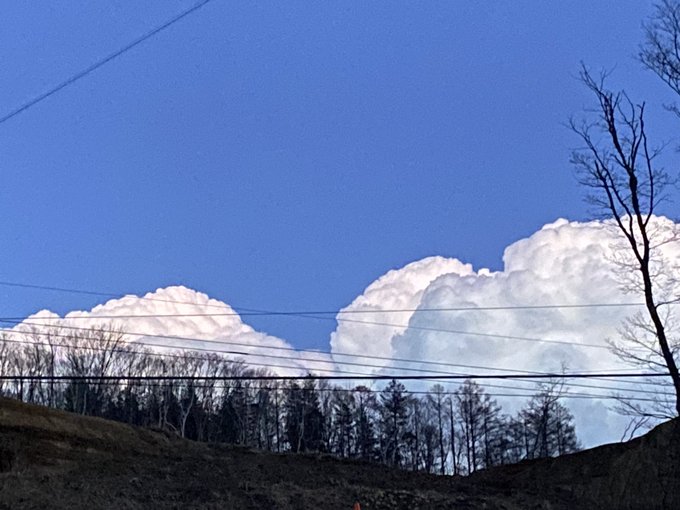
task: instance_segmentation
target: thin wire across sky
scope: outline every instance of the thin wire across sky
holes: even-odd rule
[[[41,94],[33,98],[0,118],[0,125],[32,107],[85,77],[106,64],[116,59],[140,44],[168,28],[177,22],[193,13],[212,0],[202,0],[188,9],[171,18],[167,21],[151,30],[107,56],[95,62],[91,65],[80,71],[72,75],[65,80]]]
[[[251,351],[220,350],[196,346],[184,347],[164,343],[134,342],[138,346],[183,350],[183,354],[142,352],[155,356],[186,357],[186,350],[234,356],[299,361],[317,365],[322,364],[343,365],[393,371],[414,372],[419,374],[370,374],[315,366],[314,371],[334,374],[319,377],[355,379],[369,376],[372,381],[383,379],[427,380],[434,382],[450,382],[462,378],[494,378],[494,374],[475,374],[409,367],[389,366],[357,362],[356,359],[373,359],[392,363],[406,363],[424,365],[473,369],[501,372],[512,372],[499,378],[514,380],[518,382],[538,382],[532,379],[563,378],[568,374],[559,374],[475,365],[466,365],[425,360],[375,356],[277,346],[255,345],[246,343],[223,340],[154,334],[116,329],[120,334],[143,338],[197,342],[259,350],[273,349],[296,352],[296,357],[277,355]],[[639,303],[596,303],[592,304],[560,304],[501,307],[470,307],[423,309],[429,312],[459,312],[479,310],[487,311],[517,309],[533,310],[568,308],[639,306]],[[608,349],[606,345],[576,343],[572,342],[466,331],[458,331],[425,327],[421,328],[444,333],[554,343],[561,343],[577,346],[603,348]],[[113,319],[233,316],[241,315],[235,312],[221,313],[181,314],[132,314],[77,317],[90,320]],[[0,286],[14,287],[120,298],[117,294],[15,282],[0,281]],[[617,383],[640,384],[635,378],[645,377],[651,373],[625,373],[624,380],[612,378],[620,376],[622,372],[607,372],[596,374],[584,372],[568,378],[582,378],[599,379]],[[259,315],[294,315],[308,318],[333,320],[399,328],[416,327],[406,325],[328,317],[308,316],[306,312],[282,312],[258,310],[252,313]],[[667,396],[662,392],[570,383],[567,385],[603,390],[653,394]],[[4,317],[0,322],[38,326],[46,325],[40,320],[54,321],[54,318],[10,318]],[[143,298],[175,304],[225,308],[224,304],[201,303],[152,298]],[[248,365],[278,369],[302,370],[301,366],[261,363],[248,363]],[[54,332],[42,332],[35,330],[30,334],[66,338],[73,336]],[[72,331],[87,331],[91,328],[60,324],[57,328]],[[300,352],[333,357],[326,359],[299,357]],[[415,312],[421,309],[394,309],[389,312]],[[19,343],[41,343],[34,338],[32,341],[8,340]],[[500,386],[505,389],[528,390],[522,387]],[[334,357],[349,357],[354,361],[339,361]],[[383,310],[366,310],[361,313],[382,313]],[[343,310],[316,313],[341,314]],[[607,398],[607,395],[591,395],[596,398]],[[653,377],[664,376],[660,373],[654,373]],[[654,384],[644,380],[641,384]],[[16,330],[6,330],[7,332],[16,333]]]

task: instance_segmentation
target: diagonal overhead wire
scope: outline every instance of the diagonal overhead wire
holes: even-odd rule
[[[119,57],[128,51],[154,36],[207,4],[210,0],[202,0],[188,9],[173,17],[161,25],[149,31],[123,47],[68,78],[49,90],[35,97],[9,113],[0,118],[0,124],[5,122],[74,83],[111,61]]]
[[[570,308],[639,306],[635,303],[595,303],[593,304],[573,304],[527,305],[504,307],[464,307],[409,309],[369,310],[303,311],[272,311],[237,308],[246,312],[187,313],[99,315],[96,319],[173,318],[249,316],[292,316],[306,319],[332,321],[387,327],[444,333],[458,335],[465,335],[501,339],[546,343],[601,349],[610,349],[607,345],[566,340],[548,339],[498,333],[479,332],[377,321],[351,319],[340,315],[356,313],[424,312],[477,311]],[[0,281],[0,286],[16,287],[109,297],[121,297],[117,294],[13,282]],[[53,317],[33,317],[29,319],[22,317],[0,317],[0,322],[13,323],[39,324],[43,321],[52,321]],[[178,304],[188,304],[196,306],[218,306],[224,309],[224,305],[206,304],[151,298],[142,299]],[[91,316],[75,316],[67,319],[82,320],[91,320],[95,318]],[[336,314],[336,317],[325,316],[329,314]]]
[[[295,317],[334,321],[341,323],[349,323],[405,329],[443,333],[462,336],[473,336],[489,338],[566,345],[574,347],[583,347],[601,349],[609,349],[608,345],[583,342],[577,342],[565,340],[548,339],[496,333],[479,332],[467,330],[461,330],[385,322],[353,319],[311,316],[302,314]],[[151,318],[169,318],[196,317],[197,314],[147,314],[149,315],[113,315],[81,316],[60,318],[57,320],[69,321],[73,319],[90,321],[118,319]],[[40,325],[54,321],[56,317],[32,317],[28,318],[16,317],[0,317],[0,322],[13,324]],[[213,317],[216,315],[198,314],[201,317]],[[78,329],[71,326],[61,326],[73,329]]]
[[[539,310],[562,309],[603,308],[637,307],[644,306],[644,302],[610,303],[561,303],[533,305],[477,306],[398,308],[391,309],[329,310],[265,310],[242,307],[234,305],[207,303],[147,297],[142,298],[154,302],[191,305],[203,308],[219,308],[224,309],[226,305],[237,311],[199,314],[184,314],[184,316],[259,316],[278,316],[332,315],[403,313],[452,312],[485,311]],[[50,291],[112,298],[119,299],[126,297],[115,293],[25,283],[9,281],[0,281],[0,286]]]
[[[233,381],[244,380],[275,381],[324,380],[342,380],[346,381],[363,380],[371,381],[382,380],[432,380],[433,376],[429,375],[346,375],[315,375],[311,374],[306,376],[284,375],[228,375],[206,376],[162,375],[144,376],[128,376],[124,375],[106,376],[74,376],[70,375],[62,376],[40,375],[14,375],[0,376],[0,380],[7,381],[17,380],[36,381],[62,380],[67,381],[142,381],[146,380],[167,381],[192,381],[196,380],[209,381]],[[606,373],[591,374],[573,373],[531,374],[523,377],[527,379],[552,380],[563,378],[572,379],[618,377],[668,377],[669,373],[641,372],[636,374]],[[463,375],[444,375],[434,376],[438,379],[447,380],[480,380],[497,379],[502,380],[515,378],[517,376],[506,374],[465,374]]]
[[[607,349],[607,346],[600,344],[586,344],[560,340],[554,340],[469,331],[444,329],[419,326],[360,320],[338,317],[307,316],[302,312],[272,312],[257,310],[257,314],[297,314],[303,318],[350,322],[369,325],[404,328],[409,327],[452,334],[541,342]],[[533,373],[528,371],[445,363],[421,359],[410,359],[374,356],[336,352],[332,353],[318,350],[304,350],[318,354],[324,353],[335,357],[362,358],[369,358],[383,361],[412,363],[463,368],[479,368],[524,373]],[[119,294],[78,289],[14,282],[0,281],[0,286],[14,287],[119,298]],[[214,339],[183,337],[172,335],[158,335],[126,331],[125,334],[134,336],[204,342],[214,344],[247,347],[252,349],[253,345]],[[205,316],[238,315],[235,313],[204,313],[200,314],[156,314],[101,316],[96,319],[111,318],[159,317],[182,317]],[[584,304],[521,306],[518,308],[565,308],[599,306],[635,306],[635,303],[605,303],[601,304]],[[211,306],[225,308],[223,304],[200,303],[156,298],[143,298],[149,300],[180,304],[188,304],[196,306]],[[36,326],[42,318],[6,318],[2,317],[0,322],[17,324],[21,322],[27,324],[36,319]],[[299,349],[279,347],[259,346],[265,349],[299,351]],[[469,310],[480,309],[468,307],[451,309],[431,309],[428,311]],[[90,329],[63,325],[62,328],[73,330]],[[343,362],[336,360],[336,364],[362,365],[361,363]],[[145,344],[149,346],[166,347],[159,344]],[[240,354],[258,356],[256,352]],[[609,379],[609,382],[629,382]],[[500,307],[487,307],[483,309],[497,309]],[[270,355],[261,354],[265,357],[279,357]],[[82,319],[95,319],[89,316]],[[364,311],[374,313],[383,311]],[[207,351],[214,349],[198,349]],[[232,350],[230,354],[238,354]],[[407,310],[391,310],[395,311],[409,311]]]
[[[393,366],[385,366],[367,363],[347,362],[330,359],[313,359],[296,356],[289,356],[275,355],[265,353],[210,349],[198,347],[188,348],[181,348],[183,355],[176,352],[166,353],[132,350],[129,346],[150,347],[178,350],[177,346],[161,343],[149,343],[138,341],[123,347],[109,349],[109,352],[117,352],[127,354],[138,354],[164,358],[173,358],[182,360],[197,359],[204,359],[196,353],[201,352],[221,355],[225,354],[246,357],[259,358],[273,358],[278,360],[295,361],[304,361],[316,364],[324,364],[339,365],[398,371],[426,373],[430,375],[465,375],[465,373],[420,368]],[[102,347],[75,345],[68,343],[56,343],[51,339],[56,338],[71,339],[73,335],[51,332],[30,332],[31,336],[46,337],[50,341],[38,341],[34,338],[21,340],[16,338],[0,337],[0,346],[3,342],[31,346],[60,347],[81,349],[91,351],[108,351]],[[546,375],[550,373],[504,368],[448,363],[440,364],[457,368],[489,370],[513,373],[517,374],[515,381],[524,382],[536,382],[523,379],[523,374],[541,374]],[[607,386],[598,386],[576,383],[566,383],[570,387],[577,387],[625,391],[635,393],[673,395],[664,392]],[[285,365],[262,364],[251,362],[249,358],[247,362],[248,366],[265,366],[271,368],[299,369],[300,367]],[[607,378],[602,380],[610,382],[642,384],[636,381],[623,381]],[[311,371],[338,372],[334,367],[329,370],[317,366]],[[353,373],[359,375],[368,375],[364,373],[340,370],[339,373]],[[650,384],[658,387],[658,382]]]
[[[520,377],[525,374],[547,374],[545,372],[463,364],[419,359],[403,358],[325,351],[314,349],[297,349],[293,347],[264,345],[254,346],[249,343],[225,340],[200,338],[163,334],[143,333],[116,329],[121,334],[154,340],[154,344],[147,341],[134,341],[135,344],[148,347],[189,349],[196,351],[240,355],[244,356],[279,357],[257,352],[232,351],[233,346],[260,350],[271,350],[289,352],[297,359],[316,363],[325,362],[319,359],[301,358],[299,353],[325,354],[333,358],[340,357],[350,358],[350,362],[336,362],[336,364],[343,364],[372,366],[365,364],[352,362],[357,359],[372,359],[381,361],[411,363],[419,365],[472,369],[479,369],[512,372]],[[169,345],[155,340],[177,340],[195,342],[220,346],[230,346],[230,351],[218,350],[213,347],[209,348],[198,346],[184,347]],[[32,330],[26,333],[30,335],[48,336],[70,338],[70,335],[56,332],[43,332]],[[61,325],[57,328],[77,332],[91,330],[87,327]],[[654,384],[645,382],[606,379],[610,382],[637,384]],[[376,365],[371,368],[395,369],[395,367]],[[0,332],[4,331],[11,334],[17,331],[9,329],[0,329]],[[0,320],[0,322],[12,322],[10,321]],[[274,365],[267,365],[271,367],[277,367]]]

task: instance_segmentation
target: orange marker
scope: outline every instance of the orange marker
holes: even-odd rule
[[[361,510],[361,507],[359,502],[355,502],[354,507],[353,505],[353,510]]]

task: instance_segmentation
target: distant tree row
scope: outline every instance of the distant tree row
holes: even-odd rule
[[[2,379],[0,391],[4,396],[86,415],[97,416],[137,425],[173,431],[183,437],[204,442],[224,442],[278,452],[324,452],[344,458],[360,459],[411,470],[445,474],[467,474],[483,468],[573,452],[579,448],[571,413],[560,401],[560,391],[557,385],[543,385],[515,416],[504,415],[498,403],[477,384],[467,380],[454,393],[437,384],[424,394],[411,393],[395,379],[378,392],[363,386],[343,388],[310,378],[286,384],[274,381],[236,380],[192,380],[188,378],[208,376],[255,376],[268,374],[216,353],[182,351],[161,356],[138,344],[127,342],[123,334],[109,327],[67,331],[43,328],[38,331],[0,333],[0,375],[11,378],[22,375],[107,378],[113,379],[87,381]],[[170,376],[187,378],[169,381],[129,380],[125,377]]]

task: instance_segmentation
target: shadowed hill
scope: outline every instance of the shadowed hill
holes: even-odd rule
[[[362,509],[521,509],[613,508],[632,509],[680,508],[680,424],[676,421],[662,425],[643,437],[624,444],[608,445],[556,459],[546,459],[492,469],[464,479],[413,473],[317,455],[269,454],[238,447],[191,442],[158,432],[0,399],[0,508],[90,508],[145,509],[149,508],[262,509],[351,509],[355,500],[361,501]]]
[[[485,486],[494,490],[517,490],[529,494],[541,494],[551,501],[573,501],[586,507],[626,509],[680,509],[680,420],[676,419],[658,426],[645,435],[624,443],[609,444],[557,458],[541,459],[477,473],[467,480],[474,485]]]

